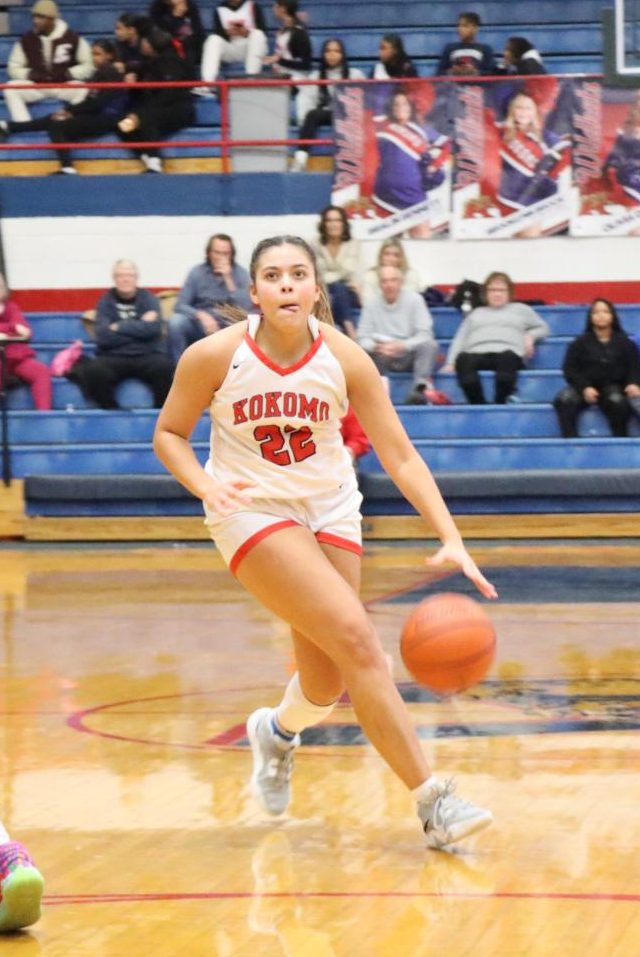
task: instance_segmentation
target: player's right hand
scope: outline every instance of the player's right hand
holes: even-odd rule
[[[255,489],[255,485],[248,481],[239,479],[215,484],[203,499],[206,508],[225,516],[229,515],[245,506],[250,505],[252,500],[251,490]]]

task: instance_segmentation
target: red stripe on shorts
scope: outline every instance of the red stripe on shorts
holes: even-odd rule
[[[260,530],[245,541],[237,550],[232,557],[229,566],[230,571],[235,574],[238,567],[241,562],[251,549],[262,540],[278,530],[289,527],[296,527],[300,524],[292,520],[283,520],[272,524]]]
[[[322,532],[316,533],[316,541],[327,544],[353,552],[359,555],[361,555],[363,551],[362,546],[351,540],[330,533]]]

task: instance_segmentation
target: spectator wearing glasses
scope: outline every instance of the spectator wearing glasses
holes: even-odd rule
[[[514,289],[512,281],[506,273],[497,271],[489,274],[483,286],[484,304],[472,310],[460,325],[451,344],[443,371],[448,372],[455,371],[461,388],[470,404],[484,404],[486,400],[479,374],[481,370],[495,371],[495,386],[494,401],[499,404],[519,401],[516,390],[518,373],[533,356],[536,342],[548,335],[549,327],[529,305],[513,301]]]

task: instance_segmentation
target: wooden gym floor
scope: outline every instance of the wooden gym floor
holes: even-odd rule
[[[0,816],[13,836],[27,842],[46,877],[45,915],[30,931],[0,939],[2,957],[273,957],[636,957],[640,952],[640,666],[640,544],[586,541],[574,543],[477,543],[474,553],[502,592],[491,610],[499,636],[499,655],[487,682],[452,701],[435,701],[408,681],[397,652],[401,623],[414,603],[435,590],[469,590],[459,576],[429,580],[417,542],[366,545],[364,597],[395,664],[397,681],[439,774],[455,774],[461,794],[493,808],[496,825],[448,853],[424,850],[410,798],[362,738],[347,702],[310,735],[296,758],[291,810],[282,820],[266,820],[245,792],[250,765],[243,722],[253,707],[276,701],[292,666],[286,629],[247,598],[209,545],[63,546],[10,544],[0,547],[1,641],[0,668]]]

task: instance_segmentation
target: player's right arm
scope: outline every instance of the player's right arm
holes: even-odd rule
[[[211,509],[226,515],[250,500],[244,491],[251,484],[240,480],[220,483],[207,473],[198,461],[189,439],[204,410],[209,406],[215,393],[225,379],[231,359],[242,338],[247,323],[238,324],[195,343],[184,352],[178,364],[172,386],[157,421],[153,443],[155,453],[166,468],[178,481]]]

